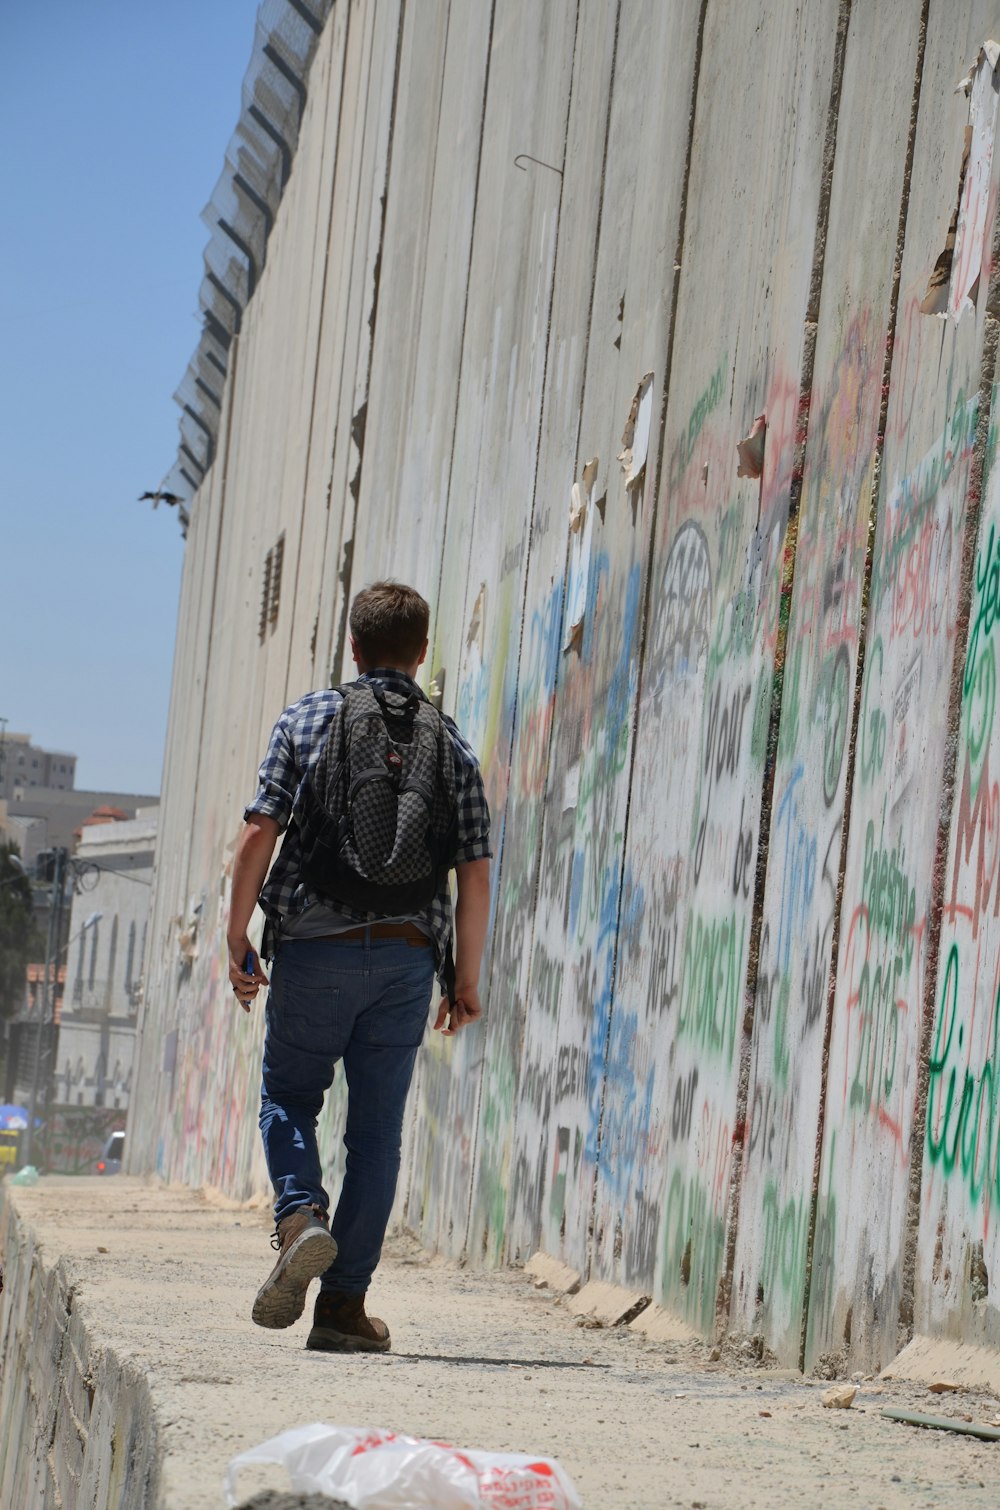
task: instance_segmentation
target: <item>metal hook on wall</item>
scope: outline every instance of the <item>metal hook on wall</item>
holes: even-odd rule
[[[563,176],[563,171],[528,154],[522,153],[515,157],[514,162],[514,166],[525,172],[528,170],[524,166],[524,162],[531,162],[557,174],[561,179]]]

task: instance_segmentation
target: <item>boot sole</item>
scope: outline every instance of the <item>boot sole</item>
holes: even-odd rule
[[[350,1334],[343,1334],[331,1328],[318,1327],[314,1325],[306,1341],[306,1349],[340,1353],[367,1352],[376,1352],[383,1353],[389,1351],[391,1346],[391,1337],[387,1337],[382,1341],[363,1338]]]
[[[303,1233],[291,1246],[278,1272],[269,1277],[256,1296],[252,1312],[253,1323],[265,1328],[282,1329],[291,1326],[303,1313],[309,1283],[324,1272],[337,1256],[337,1243],[329,1233],[315,1230]]]

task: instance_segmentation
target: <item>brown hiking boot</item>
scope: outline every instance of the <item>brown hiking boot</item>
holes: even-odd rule
[[[302,1315],[309,1282],[326,1270],[336,1257],[337,1245],[329,1230],[327,1213],[315,1204],[297,1209],[279,1223],[271,1245],[279,1250],[279,1256],[268,1278],[257,1293],[251,1316],[255,1323],[265,1328],[284,1328],[290,1326]]]
[[[364,1294],[335,1291],[321,1291],[315,1302],[313,1325],[306,1342],[307,1349],[340,1352],[368,1351],[383,1352],[390,1350],[391,1341],[388,1328],[383,1320],[366,1314]]]

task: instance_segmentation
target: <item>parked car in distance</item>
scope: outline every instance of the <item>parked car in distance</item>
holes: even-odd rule
[[[96,1165],[96,1173],[100,1175],[110,1175],[119,1173],[124,1149],[125,1131],[121,1130],[111,1133],[107,1140],[101,1155]]]

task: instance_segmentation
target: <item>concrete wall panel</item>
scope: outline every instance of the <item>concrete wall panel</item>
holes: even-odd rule
[[[813,1176],[822,1095],[828,984],[838,917],[838,892],[852,708],[860,641],[865,563],[874,490],[885,360],[895,314],[893,279],[922,10],[920,0],[893,12],[852,11],[845,55],[827,233],[824,246],[813,385],[805,418],[805,460],[794,557],[794,582],[784,657],[780,735],[776,755],[766,889],[763,901],[732,1302],[732,1322],[744,1330],[763,1330],[783,1363],[798,1363],[809,1244]],[[876,95],[883,102],[879,133],[871,132],[866,108]],[[747,866],[741,885],[746,894],[752,879]],[[859,174],[867,192],[857,194]]]
[[[560,176],[535,168],[522,172],[514,162],[521,151],[558,164],[563,158],[577,16],[576,0],[527,12],[508,5],[498,6],[494,19],[479,174],[479,201],[473,241],[447,516],[432,664],[446,669],[445,703],[479,752],[494,819],[494,852],[500,857],[527,560],[560,204]],[[414,1145],[409,1208],[420,1200],[433,1239],[452,1251],[464,1249],[480,1082],[481,1044],[467,1036],[433,1045],[422,1066],[416,1105],[420,1136]]]
[[[969,478],[976,449],[985,326],[985,298],[957,324],[920,313],[919,306],[956,201],[968,104],[952,85],[975,55],[989,25],[989,6],[930,7],[916,134],[871,583],[833,1013],[816,1242],[812,1273],[806,1360],[846,1349],[877,1362],[891,1359],[912,1308],[906,1254],[912,1165],[921,1155],[922,1106],[918,1098],[923,1034],[935,967],[932,951],[939,818],[947,819],[948,792],[941,791],[949,740],[947,713],[960,616],[959,588],[965,547]]]
[[[603,214],[604,150],[610,82],[614,64],[617,5],[597,2],[581,5],[576,30],[565,152],[547,167],[525,162],[533,191],[558,199],[559,220],[538,457],[525,535],[509,549],[507,576],[524,584],[514,736],[503,816],[501,862],[497,873],[486,1045],[469,1250],[473,1258],[527,1253],[540,1242],[542,1201],[551,1197],[549,1131],[559,1040],[557,1028],[561,976],[536,936],[542,831],[557,694],[569,658],[563,652],[562,618],[570,540],[571,486],[580,475],[581,402],[593,311],[595,243]]]
[[[348,671],[344,618],[351,593],[381,574],[414,581],[434,604],[428,675],[480,751],[494,816],[493,913],[481,1030],[425,1045],[411,1097],[397,1214],[433,1246],[491,1263],[545,1248],[588,1274],[638,1287],[700,1327],[757,1331],[782,1359],[884,1361],[912,1327],[995,1341],[993,1200],[997,942],[991,806],[992,527],[1000,510],[989,421],[997,331],[988,311],[989,247],[978,299],[957,323],[919,312],[956,203],[969,102],[953,90],[994,22],[985,0],[729,5],[719,0],[564,0],[543,7],[520,0],[358,0],[335,5],[313,64],[298,152],[227,383],[218,459],[195,504],[185,562],[131,1144],[133,1165],[247,1194],[265,1181],[254,1115],[262,1019],[236,1013],[226,981],[224,935],[232,846],[270,727],[285,702]],[[281,608],[258,637],[264,558],[285,537]],[[737,448],[759,415],[766,423],[761,476],[737,476]],[[969,184],[992,235],[996,179],[976,156]],[[321,1120],[321,1144],[336,1188],[341,1091]],[[622,435],[637,398],[639,467]]]
[[[836,57],[837,15],[827,4],[758,13],[709,4],[697,90],[688,205],[669,391],[628,839],[620,938],[627,941],[612,1020],[606,1138],[613,1136],[600,1176],[609,1180],[624,1157],[619,1190],[640,1187],[627,1238],[609,1242],[604,1264],[628,1280],[644,1279],[655,1295],[704,1329],[711,1329],[726,1265],[732,1151],[738,1136],[738,1090],[766,734],[779,623],[781,573],[799,418],[799,393],[827,117]],[[768,419],[763,475],[759,482],[736,478],[736,444],[762,412]],[[744,58],[746,84],[738,112],[723,105],[713,88],[714,69],[725,54]],[[739,236],[732,235],[734,202],[738,207]]]

